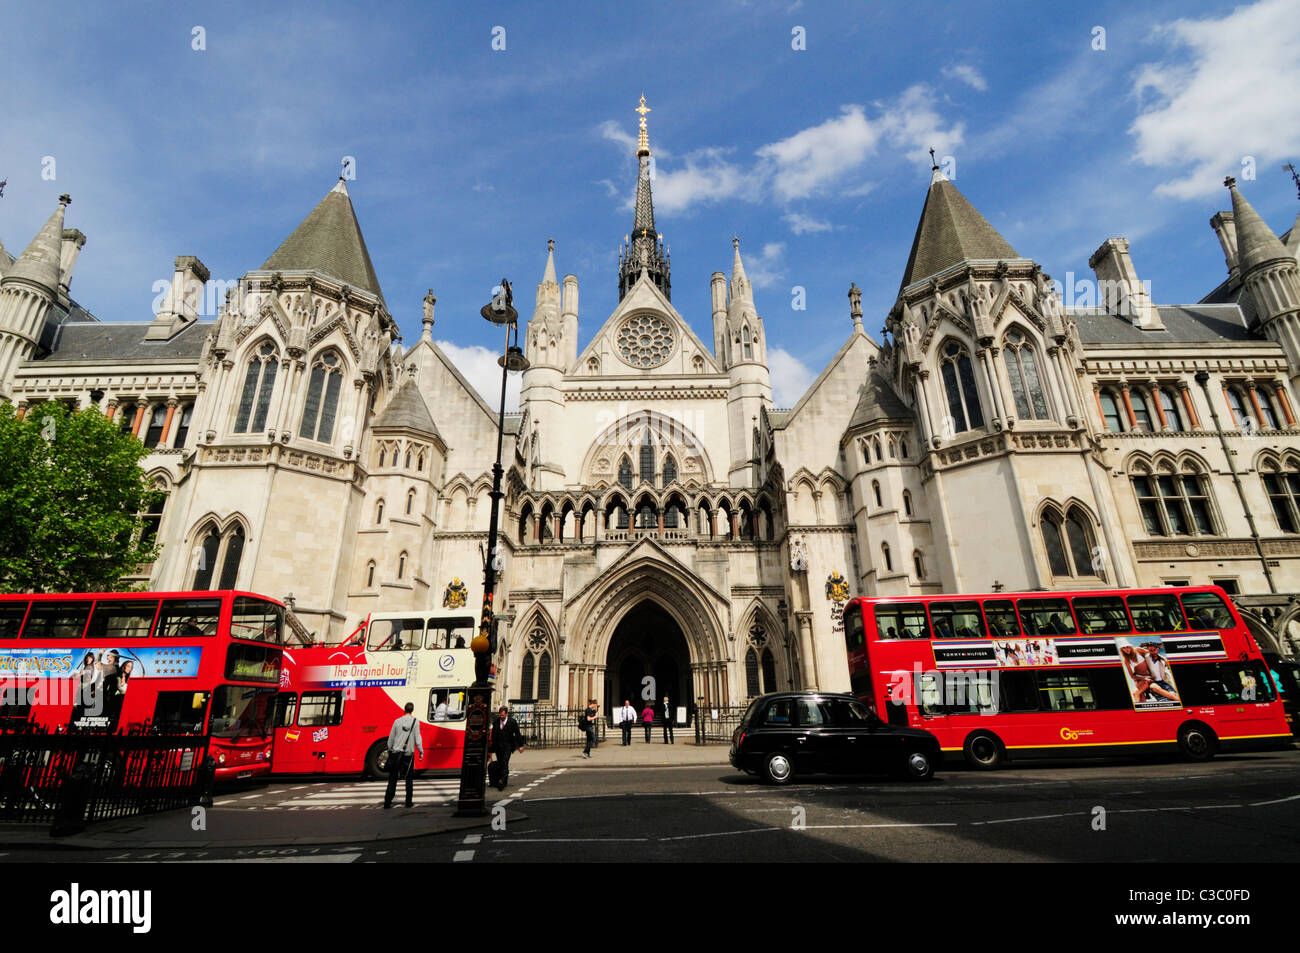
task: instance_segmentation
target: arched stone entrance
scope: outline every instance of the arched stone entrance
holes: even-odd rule
[[[639,714],[648,699],[658,705],[666,694],[674,706],[686,705],[692,696],[690,656],[686,640],[677,622],[656,602],[646,600],[633,607],[619,622],[610,641],[605,664],[605,696],[607,712],[619,707],[626,698]]]

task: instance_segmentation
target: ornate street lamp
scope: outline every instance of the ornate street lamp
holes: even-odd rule
[[[495,579],[503,566],[497,547],[500,500],[504,495],[501,489],[503,474],[501,461],[506,390],[509,371],[527,371],[529,364],[518,344],[517,313],[513,307],[511,285],[504,278],[499,287],[494,288],[492,301],[481,309],[481,316],[492,323],[506,326],[505,352],[498,362],[502,369],[497,448],[493,466],[493,481],[487,555],[484,570],[484,590],[480,627],[470,646],[475,658],[475,682],[467,691],[466,724],[457,816],[481,816],[487,813],[485,803],[485,779],[488,733],[494,673],[492,663],[496,650],[496,634],[493,610]]]

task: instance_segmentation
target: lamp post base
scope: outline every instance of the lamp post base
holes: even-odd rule
[[[466,725],[458,802],[454,817],[479,817],[488,814],[485,802],[488,733],[492,688],[491,684],[476,683],[467,690]]]

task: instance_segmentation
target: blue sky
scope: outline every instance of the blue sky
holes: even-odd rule
[[[767,329],[777,405],[792,404],[851,330],[846,295],[850,280],[862,287],[867,331],[876,335],[896,294],[929,178],[928,147],[952,159],[956,184],[1017,249],[1057,278],[1090,276],[1087,257],[1107,236],[1129,237],[1136,267],[1159,304],[1197,301],[1227,274],[1208,218],[1227,204],[1221,178],[1232,173],[1265,219],[1281,233],[1300,210],[1283,162],[1300,160],[1300,20],[1285,0],[1242,4],[1182,3],[992,4],[687,3],[613,4],[220,4],[1,4],[0,69],[6,94],[0,133],[0,239],[17,255],[66,190],[73,196],[67,223],[89,235],[72,283],[72,294],[103,320],[149,320],[155,281],[168,279],[174,256],[193,253],[224,281],[259,266],[335,182],[344,154],[357,159],[349,189],[387,300],[408,345],[418,339],[421,298],[430,286],[438,296],[436,336],[476,383],[489,389],[498,337],[477,314],[499,277],[511,278],[526,317],[553,237],[559,274],[577,273],[581,289],[580,345],[585,345],[617,303],[617,244],[630,228],[637,98],[647,96],[658,226],[673,250],[673,303],[705,341],[710,341],[709,274],[730,269],[732,234],[738,235]],[[792,309],[794,287],[806,289],[807,311]],[[505,50],[492,49],[495,27],[504,27]],[[55,159],[54,181],[41,177],[47,155]],[[205,50],[194,50],[193,28],[203,27]]]

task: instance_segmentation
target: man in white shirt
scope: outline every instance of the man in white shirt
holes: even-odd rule
[[[636,713],[630,704],[630,701],[625,699],[624,705],[617,711],[615,720],[622,730],[622,744],[629,747],[631,743],[631,732],[636,720]]]
[[[420,732],[419,721],[413,714],[414,704],[410,702],[405,704],[404,713],[393,722],[387,744],[388,750],[388,782],[383,806],[386,810],[392,808],[399,776],[405,778],[406,796],[405,807],[413,807],[413,757],[416,750],[423,759],[424,754]]]

